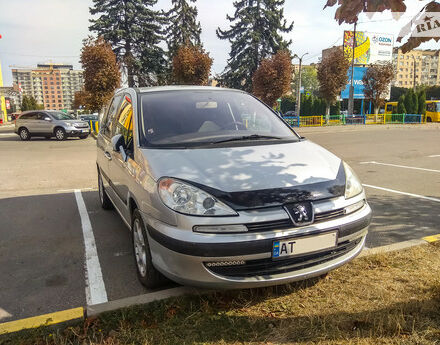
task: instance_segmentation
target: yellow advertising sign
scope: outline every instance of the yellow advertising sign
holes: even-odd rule
[[[356,43],[354,51],[354,64],[368,64],[370,61],[370,47],[371,43],[369,38],[364,32],[358,31],[355,39]],[[344,31],[344,41],[343,45],[345,57],[351,61],[353,56],[353,52],[354,32],[352,31]]]

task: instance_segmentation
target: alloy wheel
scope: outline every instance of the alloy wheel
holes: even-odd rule
[[[59,128],[56,132],[56,137],[59,141],[60,140],[64,139],[64,132],[60,129]]]
[[[135,255],[137,266],[140,274],[143,278],[146,274],[146,270],[147,266],[146,259],[146,252],[144,236],[143,237],[142,228],[139,219],[135,219],[134,224],[133,235],[133,239]]]

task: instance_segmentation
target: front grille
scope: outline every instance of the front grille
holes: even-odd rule
[[[326,221],[331,219],[340,217],[346,214],[343,208],[340,209],[338,209],[315,214],[315,222]]]
[[[227,277],[260,277],[269,278],[269,276],[283,273],[296,271],[328,262],[344,255],[354,249],[359,244],[362,239],[361,238],[350,242],[347,241],[340,244],[336,248],[318,253],[303,255],[291,258],[273,260],[272,258],[253,260],[249,260],[243,265],[206,267],[207,269],[216,274]]]
[[[286,219],[278,220],[246,224],[246,228],[247,227],[249,232],[267,231],[272,230],[289,228],[293,226],[293,224],[289,217]]]
[[[247,229],[248,227],[248,232],[257,232],[274,230],[290,228],[294,226],[290,218],[285,219],[254,223],[250,223],[246,224]],[[345,215],[343,207],[342,209],[338,209],[324,212],[315,214],[314,223],[325,221],[343,216]]]

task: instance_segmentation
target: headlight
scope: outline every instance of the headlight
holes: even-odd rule
[[[186,183],[170,178],[163,178],[159,180],[158,187],[158,191],[161,199],[166,206],[178,212],[190,215],[207,216],[223,216],[238,215],[235,211],[209,194],[200,189]]]
[[[354,172],[351,168],[347,163],[343,162],[345,171],[346,179],[345,196],[346,200],[357,195],[361,193],[363,190],[362,184]]]

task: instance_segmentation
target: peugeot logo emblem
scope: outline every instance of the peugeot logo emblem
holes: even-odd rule
[[[309,221],[307,210],[303,205],[299,205],[294,209],[295,221],[298,223],[305,221]]]
[[[292,221],[295,226],[302,226],[307,225],[313,223],[314,219],[314,213],[313,206],[311,202],[302,202],[294,204],[285,205],[285,209],[288,213]]]

